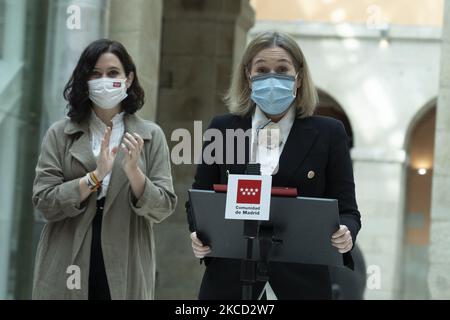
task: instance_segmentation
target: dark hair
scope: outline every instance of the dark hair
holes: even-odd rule
[[[105,53],[113,53],[122,63],[126,76],[133,72],[134,74],[134,79],[127,91],[128,96],[121,103],[123,111],[130,114],[134,113],[142,107],[144,103],[144,91],[140,85],[137,74],[135,64],[123,45],[119,42],[106,39],[101,39],[91,43],[82,53],[70,79],[64,89],[64,98],[68,103],[67,108],[69,109],[67,115],[74,121],[79,123],[87,119],[91,112],[91,100],[90,102],[87,82],[100,56]]]

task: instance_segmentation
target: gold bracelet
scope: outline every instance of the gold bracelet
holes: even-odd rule
[[[91,191],[95,191],[100,187],[101,183],[97,183],[93,180],[91,175],[89,174],[91,173],[87,173],[86,177],[88,186]]]
[[[89,173],[92,179],[96,185],[100,183],[99,179],[97,177],[94,172],[95,171],[93,171]]]

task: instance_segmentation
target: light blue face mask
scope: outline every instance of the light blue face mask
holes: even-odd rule
[[[265,113],[269,115],[278,115],[283,113],[290,107],[296,96],[295,83],[296,77],[288,75],[283,75],[270,73],[261,75],[255,76],[250,79],[252,83],[252,89],[251,98],[261,109]]]

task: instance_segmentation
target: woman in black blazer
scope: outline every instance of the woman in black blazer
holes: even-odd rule
[[[213,118],[209,128],[219,129],[224,136],[227,129],[254,129],[273,124],[280,134],[280,140],[276,145],[280,154],[275,158],[263,159],[262,174],[272,174],[272,186],[295,187],[301,196],[338,199],[341,227],[332,235],[331,242],[344,256],[344,262],[348,267],[353,268],[351,252],[361,226],[360,217],[355,198],[353,171],[346,132],[341,122],[331,118],[312,116],[318,100],[316,90],[312,82],[304,56],[296,42],[286,34],[275,32],[266,32],[256,37],[248,46],[233,79],[226,101],[231,113]],[[279,299],[331,299],[330,274],[326,266],[271,262],[269,267],[270,291]],[[211,248],[203,245],[196,235],[190,212],[190,205],[186,203],[193,250],[196,257],[204,259],[206,267],[199,294],[199,299],[241,299],[242,285],[240,279],[240,260],[206,257]],[[260,162],[264,155],[260,151],[261,145],[248,138],[245,143],[245,163],[238,164],[236,151],[234,154],[235,163],[227,164],[219,161],[210,165],[204,161],[198,165],[193,188],[198,189],[212,190],[214,184],[226,184],[228,174],[243,174],[250,159]],[[264,283],[258,283],[254,287],[253,297],[258,297],[263,289],[269,290]],[[230,151],[230,146],[225,145],[223,151],[223,160]]]

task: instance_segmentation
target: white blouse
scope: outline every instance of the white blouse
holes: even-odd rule
[[[106,126],[96,114],[92,110],[89,122],[90,137],[93,153],[97,161],[100,152],[101,146],[101,141],[103,138],[106,128]],[[109,152],[115,147],[120,148],[120,144],[122,140],[124,134],[125,128],[123,120],[124,112],[122,112],[115,115],[112,119],[112,130],[110,139],[109,144]],[[99,199],[106,196],[111,176],[111,171],[103,180],[101,189],[97,197]]]
[[[257,105],[252,118],[252,137],[250,154],[253,161],[261,164],[261,175],[273,175],[278,166],[280,156],[283,150],[296,116],[294,107],[290,107],[289,111],[276,123],[270,121]],[[270,141],[269,134],[272,139],[272,142]],[[264,129],[257,129],[261,127]],[[277,142],[276,145],[273,143]]]

